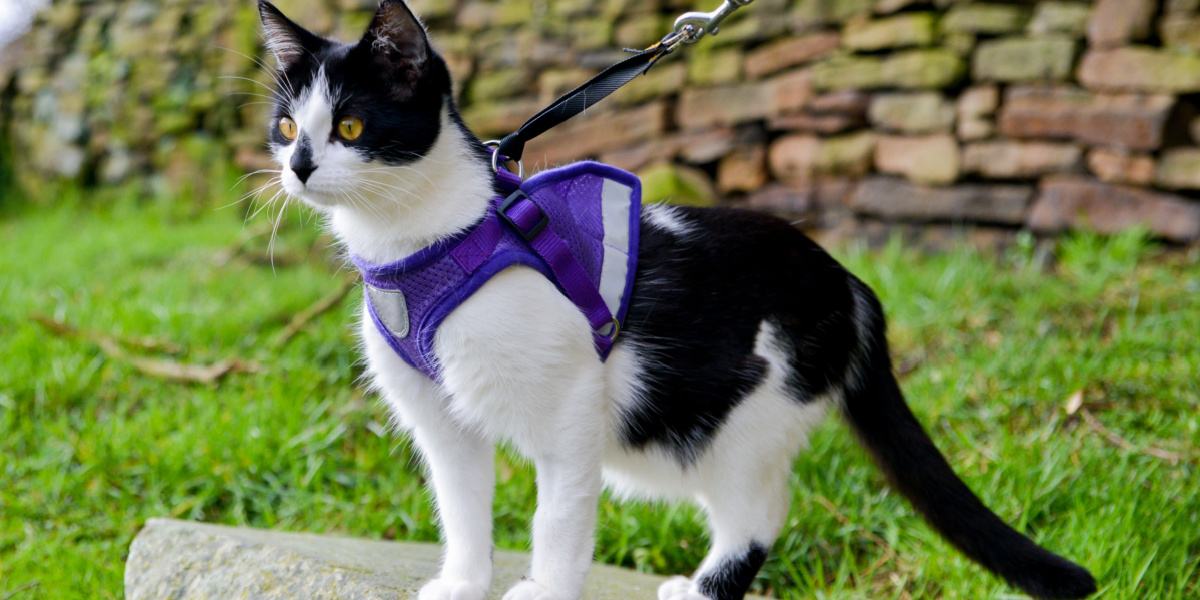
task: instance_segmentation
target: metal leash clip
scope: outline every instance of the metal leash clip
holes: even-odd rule
[[[693,11],[685,13],[676,19],[673,32],[666,37],[660,43],[668,48],[668,53],[681,44],[694,44],[707,35],[716,35],[719,31],[720,24],[738,9],[751,3],[755,0],[724,0],[721,6],[710,12]]]

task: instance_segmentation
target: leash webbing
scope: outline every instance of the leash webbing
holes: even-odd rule
[[[609,67],[591,79],[562,96],[529,119],[516,131],[502,139],[497,149],[498,154],[513,161],[520,161],[527,142],[588,109],[648,70],[669,49],[660,43],[650,48],[639,52]]]

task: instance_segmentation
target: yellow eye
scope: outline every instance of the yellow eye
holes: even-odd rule
[[[281,117],[278,122],[278,129],[281,135],[286,139],[290,141],[295,140],[298,133],[298,129],[296,123],[291,119],[287,117]]]
[[[363,128],[363,124],[362,120],[356,117],[343,117],[338,123],[337,130],[338,136],[347,141],[353,141],[361,136]]]

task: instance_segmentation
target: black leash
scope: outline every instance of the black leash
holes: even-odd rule
[[[694,43],[707,34],[716,34],[720,23],[737,9],[748,4],[754,0],[725,0],[720,8],[710,13],[692,12],[682,15],[675,23],[674,30],[659,42],[611,66],[581,85],[563,95],[529,119],[516,131],[500,140],[493,155],[493,168],[498,169],[499,158],[520,163],[527,142],[588,109],[647,71],[661,59],[672,52],[681,44]]]
[[[527,142],[588,109],[647,71],[669,51],[661,43],[639,52],[609,67],[591,79],[562,96],[529,119],[516,131],[502,139],[497,150],[498,154],[512,161],[520,161]]]

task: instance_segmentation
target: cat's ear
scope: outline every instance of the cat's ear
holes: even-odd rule
[[[424,70],[432,51],[423,25],[402,0],[382,0],[360,44],[360,48],[370,53],[373,62],[398,81],[411,85],[415,84]]]
[[[285,70],[306,54],[313,52],[324,42],[321,38],[299,26],[288,18],[273,4],[265,0],[260,0],[258,6],[265,39],[265,46],[274,55],[279,70]]]

